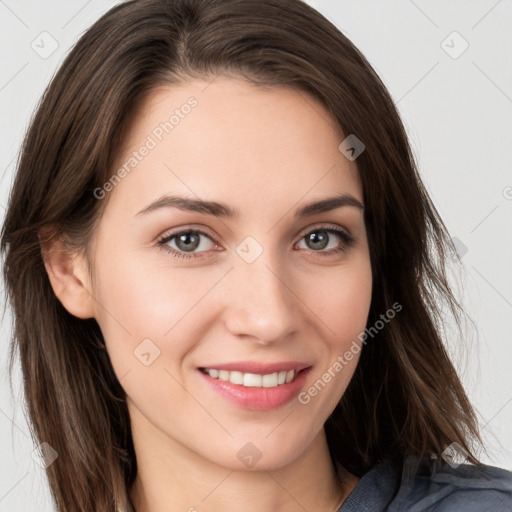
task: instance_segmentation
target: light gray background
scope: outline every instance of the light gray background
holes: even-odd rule
[[[479,331],[469,334],[467,342],[471,349],[466,355],[452,342],[449,347],[480,417],[489,454],[482,457],[485,462],[512,469],[512,335],[512,68],[512,0],[449,1],[403,0],[319,0],[310,2],[340,28],[366,56],[389,89],[402,115],[425,183],[452,236],[457,238],[466,272],[458,293]],[[0,155],[0,211],[3,216],[19,146],[32,112],[49,80],[76,39],[104,12],[118,2],[94,0],[67,1],[0,0],[0,86],[1,138]],[[10,395],[7,373],[7,354],[10,326],[8,313],[1,327],[0,376],[0,511],[52,510],[44,472],[30,456],[34,449],[24,417],[19,373],[14,384],[15,396]]]

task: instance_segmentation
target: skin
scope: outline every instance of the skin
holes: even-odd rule
[[[356,367],[359,353],[306,405],[295,398],[281,407],[263,411],[245,409],[225,399],[207,386],[196,368],[237,361],[304,361],[313,365],[303,389],[307,390],[352,344],[366,327],[372,292],[372,278],[363,211],[351,205],[297,219],[292,215],[297,207],[345,192],[364,202],[358,168],[337,149],[345,137],[324,107],[313,97],[288,88],[263,89],[233,77],[218,76],[212,83],[198,80],[154,91],[140,107],[127,135],[116,168],[121,167],[162,121],[194,95],[199,104],[108,194],[106,208],[89,247],[89,259],[49,251],[45,261],[56,294],[69,312],[83,318],[95,317],[101,328],[114,369],[126,393],[139,472],[130,496],[138,512],[198,511],[203,512],[336,510],[358,481],[341,468],[341,485],[336,479],[322,426],[345,391]],[[239,218],[232,219],[164,207],[145,214],[137,213],[166,193],[221,202],[239,210]],[[202,258],[174,258],[168,248],[179,249],[175,241],[159,247],[158,238],[183,228],[200,228],[209,234],[195,251]],[[331,233],[325,250],[307,244],[305,234],[336,226],[351,234],[356,242],[341,253],[327,252],[346,243]],[[235,251],[248,235],[254,238],[264,252],[250,264]],[[133,355],[143,339],[150,339],[161,353],[146,367]],[[246,467],[236,455],[249,441],[262,455],[253,467]]]

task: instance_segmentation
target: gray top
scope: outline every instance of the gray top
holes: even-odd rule
[[[446,464],[440,469],[436,469],[433,460],[419,460],[409,456],[401,468],[387,460],[375,466],[362,477],[345,501],[338,512],[512,512],[512,472],[491,466],[486,465],[479,467],[473,465],[465,464],[455,467]]]

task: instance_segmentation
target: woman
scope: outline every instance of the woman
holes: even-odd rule
[[[452,243],[419,178],[400,118],[384,85],[358,50],[326,19],[299,0],[133,0],[114,7],[83,35],[49,86],[26,137],[2,233],[6,281],[16,320],[11,356],[19,350],[31,422],[41,443],[51,488],[58,511],[269,510],[509,510],[512,503],[511,473],[478,462],[479,433],[475,415],[442,343],[443,298],[457,319],[460,308],[447,283],[444,262]]]

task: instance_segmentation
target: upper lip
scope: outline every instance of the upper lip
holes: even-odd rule
[[[217,363],[202,367],[199,369],[214,369],[232,371],[239,371],[243,373],[248,373],[264,375],[283,371],[296,370],[297,372],[311,366],[311,364],[294,361],[286,361],[270,363],[263,363],[251,361],[239,361],[241,362],[221,363],[217,364]]]

